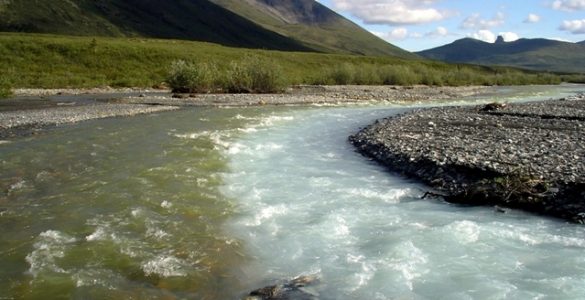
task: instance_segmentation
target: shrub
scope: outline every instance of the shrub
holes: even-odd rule
[[[227,71],[223,80],[223,88],[226,92],[233,93],[248,93],[252,92],[252,80],[250,76],[246,67],[241,63],[236,62],[232,62],[229,67]]]
[[[285,77],[280,66],[267,60],[261,60],[257,58],[249,58],[244,61],[238,62],[232,62],[229,67],[223,80],[223,89],[228,92],[233,93],[273,93],[280,92],[284,89],[285,83]]]
[[[379,69],[380,78],[383,84],[390,85],[412,85],[420,83],[420,76],[408,66],[400,65],[386,65]]]
[[[328,71],[329,81],[334,84],[341,85],[346,85],[354,83],[355,73],[356,73],[354,65],[349,63],[345,63],[334,67]]]
[[[188,93],[197,92],[209,92],[217,87],[218,73],[216,66],[204,63],[194,64],[181,60],[176,60],[172,64],[166,81],[174,92]]]
[[[355,67],[354,77],[353,82],[358,85],[378,85],[383,84],[377,67],[373,65],[369,64],[363,64]]]

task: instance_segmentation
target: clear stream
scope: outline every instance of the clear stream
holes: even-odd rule
[[[321,279],[310,289],[322,299],[585,299],[585,227],[514,211],[502,214],[489,207],[465,208],[434,200],[419,200],[426,187],[390,173],[354,152],[346,137],[376,119],[405,111],[410,107],[391,104],[335,107],[284,107],[193,109],[143,116],[90,121],[49,130],[39,135],[0,143],[0,299],[105,299],[239,299],[251,290],[300,275],[316,275]],[[456,100],[465,104],[501,100],[520,101],[561,97],[584,90],[584,86],[545,87],[502,88],[495,96]]]

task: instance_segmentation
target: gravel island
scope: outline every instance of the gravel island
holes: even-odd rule
[[[585,95],[582,94],[558,100],[518,104],[493,104],[471,107],[445,107],[414,110],[402,115],[377,121],[348,139],[356,146],[359,152],[387,166],[391,170],[419,180],[435,189],[428,194],[442,197],[449,202],[470,205],[492,205],[515,208],[561,218],[575,223],[585,223]]]
[[[487,92],[489,87],[439,87],[417,86],[406,87],[394,86],[295,86],[280,94],[172,94],[170,90],[128,89],[99,88],[93,89],[56,89],[52,90],[38,89],[18,89],[14,91],[16,98],[0,100],[0,140],[33,133],[42,128],[94,119],[126,116],[172,110],[184,107],[221,107],[275,105],[336,105],[352,103],[391,102],[405,102],[455,99]]]

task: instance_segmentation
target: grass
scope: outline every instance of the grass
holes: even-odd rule
[[[231,48],[208,43],[172,40],[128,38],[79,37],[33,34],[0,33],[0,67],[2,78],[14,88],[28,87],[51,88],[76,88],[105,86],[122,87],[146,87],[157,86],[166,81],[181,80],[168,75],[173,69],[180,68],[177,62],[182,60],[188,68],[200,67],[200,74],[191,74],[212,87],[219,86],[223,89],[233,91],[244,89],[254,93],[263,80],[269,80],[277,88],[297,84],[387,84],[410,85],[418,84],[441,85],[480,85],[551,84],[558,83],[564,78],[556,74],[529,72],[503,67],[486,67],[458,64],[449,64],[432,61],[404,59],[393,57],[375,57],[297,52],[287,52]],[[571,80],[576,81],[585,79],[583,75],[572,75]],[[245,70],[258,72],[251,75]]]
[[[7,79],[4,76],[0,75],[0,99],[5,98],[6,98],[12,95],[11,86]]]

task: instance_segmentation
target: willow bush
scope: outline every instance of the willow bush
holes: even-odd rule
[[[181,60],[176,61],[172,63],[166,81],[174,92],[185,93],[201,93],[218,92],[241,93],[272,93],[281,92],[286,85],[285,77],[280,67],[275,63],[255,58],[249,58],[239,61],[232,61],[227,68],[220,68],[219,64],[207,63],[192,63]]]

